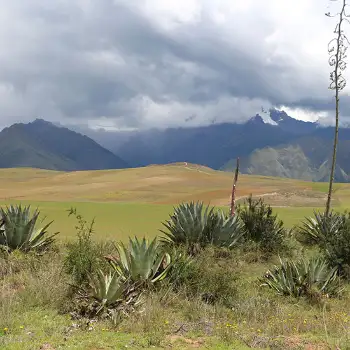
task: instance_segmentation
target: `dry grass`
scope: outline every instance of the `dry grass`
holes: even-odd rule
[[[207,260],[206,264],[227,272],[227,265],[235,287],[232,292],[228,289],[220,291],[228,296],[232,294],[231,307],[226,306],[220,302],[214,305],[203,302],[197,294],[186,299],[184,290],[173,291],[165,285],[161,290],[145,295],[147,301],[141,314],[132,315],[116,327],[104,322],[88,323],[84,320],[80,321],[73,320],[67,315],[61,315],[59,311],[67,298],[66,290],[69,279],[61,273],[62,260],[59,254],[52,253],[39,263],[34,258],[19,256],[11,258],[10,264],[20,269],[12,272],[0,281],[0,349],[40,349],[46,343],[53,349],[63,348],[86,349],[131,348],[136,349],[191,349],[195,348],[216,349],[246,349],[250,348],[273,349],[347,349],[350,343],[350,315],[347,309],[349,298],[348,292],[340,299],[328,299],[324,305],[311,305],[304,299],[299,300],[278,296],[271,290],[259,286],[257,279],[272,262],[265,264],[247,262],[244,257],[233,254],[217,260],[216,253],[208,249],[203,256]]]
[[[161,204],[176,204],[182,201],[199,200],[216,205],[228,206],[232,181],[232,174],[190,164],[186,166],[182,164],[175,164],[166,166],[151,166],[133,169],[69,172],[70,173],[31,169],[1,169],[0,174],[0,200],[64,201],[123,202],[131,202]],[[271,204],[292,206],[299,205],[311,207],[321,205],[325,198],[326,184],[317,184],[287,179],[246,175],[242,175],[239,180],[237,198],[244,198],[251,193],[255,196],[263,195]],[[335,191],[335,202],[348,204],[349,185],[338,185],[341,191]]]
[[[204,348],[209,349],[242,349],[255,348],[288,349],[323,349],[350,348],[350,315],[348,311],[349,291],[340,300],[327,300],[324,307],[309,305],[306,301],[283,298],[258,285],[257,280],[275,261],[261,262],[254,252],[241,257],[238,251],[220,263],[207,252],[200,275],[208,272],[210,266],[215,266],[236,286],[222,291],[232,303],[232,307],[222,304],[208,305],[195,295],[185,298],[185,290],[174,291],[165,288],[148,296],[143,315],[126,319],[117,329],[100,322],[87,326],[71,320],[68,315],[60,315],[59,311],[66,298],[67,277],[61,274],[62,256],[54,252],[38,264],[35,259],[14,256],[9,263],[1,262],[0,301],[0,349],[36,349],[45,348],[100,349],[116,348],[155,349],[169,348],[178,349]],[[74,205],[87,221],[96,216],[95,239],[125,239],[130,235],[154,237],[174,205],[182,201],[197,200],[224,206],[228,205],[232,180],[232,174],[215,171],[208,168],[191,165],[176,164],[167,166],[152,166],[135,169],[68,173],[29,169],[4,169],[0,171],[0,203],[6,204],[19,200],[39,207],[49,220],[54,219],[53,230],[61,231],[60,239],[75,237],[74,218],[68,218],[65,210]],[[237,196],[242,199],[251,193],[255,196],[264,196],[266,202],[276,205],[276,210],[289,227],[298,222],[315,208],[323,206],[327,185],[284,179],[254,176],[240,176]],[[339,208],[346,208],[350,203],[350,184],[336,184],[335,201]],[[225,286],[215,279],[213,285]],[[209,274],[208,281],[214,280]]]
[[[0,205],[22,202],[41,209],[42,216],[54,221],[51,230],[60,231],[60,239],[71,238],[74,234],[74,220],[67,217],[66,210],[73,206],[88,220],[96,219],[96,238],[125,240],[131,235],[154,237],[159,233],[161,222],[167,219],[174,205],[182,201],[201,200],[207,203],[228,208],[232,183],[232,174],[193,165],[176,164],[163,166],[150,166],[142,168],[117,170],[69,172],[70,173],[32,169],[0,169]],[[323,208],[328,184],[304,182],[286,179],[257,176],[243,175],[239,179],[237,193],[238,201],[242,201],[251,193],[255,196],[263,196],[266,202],[273,206],[289,228],[297,223],[316,208]],[[335,184],[334,203],[340,209],[348,208],[350,202],[350,184]]]

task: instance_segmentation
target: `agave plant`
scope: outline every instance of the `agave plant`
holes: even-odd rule
[[[165,278],[172,264],[170,254],[164,251],[163,247],[158,242],[156,238],[149,243],[144,237],[140,242],[136,237],[133,239],[129,238],[129,245],[127,248],[122,242],[116,245],[118,256],[111,256],[105,257],[114,269],[123,280],[129,280],[134,283],[143,284],[154,283],[160,281]]]
[[[20,205],[15,206],[11,205],[10,207],[0,208],[1,223],[0,230],[0,245],[6,250],[10,252],[17,249],[24,252],[35,251],[43,251],[54,242],[54,238],[59,232],[47,236],[47,229],[52,223],[51,221],[42,228],[38,229],[35,228],[40,212],[36,209],[31,217],[30,214],[30,206],[23,207]]]
[[[322,213],[314,212],[314,218],[306,218],[302,225],[298,229],[299,236],[301,241],[305,243],[320,243],[328,237],[333,235],[337,235],[340,229],[345,225],[346,215],[332,212],[327,216]]]
[[[340,281],[336,268],[330,268],[324,259],[320,258],[312,258],[314,259],[306,260],[302,259],[296,262],[280,260],[281,265],[271,270],[269,270],[261,280],[263,284],[275,290],[280,294],[285,295],[290,295],[295,297],[306,296],[319,296],[323,295],[334,296],[340,294],[341,290]]]
[[[244,235],[243,225],[238,216],[227,216],[221,211],[211,211],[208,217],[207,225],[206,230],[204,237],[207,242],[213,245],[220,247],[226,247],[230,248],[236,245]]]
[[[226,217],[222,211],[217,211],[214,207],[209,210],[209,206],[204,208],[203,202],[191,203],[183,203],[174,209],[174,214],[170,216],[170,220],[163,223],[167,231],[160,230],[165,236],[165,243],[171,243],[176,246],[183,245],[189,246],[191,251],[196,247],[203,247],[209,244],[231,247],[237,243],[243,234],[242,226],[240,220],[235,216]]]
[[[131,284],[121,278],[119,274],[115,271],[104,274],[102,270],[97,270],[95,274],[89,276],[89,283],[87,287],[78,287],[79,292],[77,300],[78,300],[78,315],[90,318],[94,317],[107,318],[111,319],[116,324],[121,318],[123,314],[127,315],[136,310],[143,302],[139,293],[135,291]]]
[[[162,224],[167,228],[168,232],[161,230],[161,232],[165,234],[166,238],[176,245],[187,244],[200,244],[203,240],[203,236],[207,225],[209,206],[203,212],[203,203],[199,202],[195,203],[192,202],[188,203],[183,203],[174,208],[174,213],[169,217],[171,219]]]

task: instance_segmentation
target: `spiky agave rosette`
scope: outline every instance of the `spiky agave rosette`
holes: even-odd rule
[[[23,207],[20,205],[15,206],[11,205],[10,207],[0,208],[0,246],[7,251],[11,252],[15,250],[19,250],[26,253],[30,251],[43,252],[54,242],[54,238],[59,232],[49,235],[47,234],[47,230],[53,221],[50,222],[42,228],[35,228],[40,213],[37,208],[30,217],[30,206]]]

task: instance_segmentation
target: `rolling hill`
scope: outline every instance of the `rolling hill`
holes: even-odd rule
[[[129,167],[126,162],[88,137],[63,127],[58,127],[53,124],[37,118],[34,122],[26,124],[20,123],[16,124],[4,129],[0,133],[0,168],[29,167],[66,171],[79,170],[114,169]]]
[[[61,232],[60,237],[64,239],[75,238],[75,219],[67,215],[67,209],[74,207],[89,221],[96,217],[96,237],[118,239],[126,239],[133,233],[154,237],[161,227],[161,222],[167,219],[177,203],[201,200],[206,204],[219,206],[228,211],[232,185],[232,174],[193,164],[182,163],[169,165],[113,170],[83,171],[68,172],[26,168],[0,169],[0,205],[19,204],[31,204],[33,209],[37,207],[41,210],[43,216],[55,220],[52,230]],[[327,184],[307,182],[297,180],[248,175],[240,175],[238,183],[236,200],[240,203],[251,194],[255,197],[263,197],[265,201],[274,207],[274,211],[280,215],[288,227],[292,227],[307,215],[312,215],[314,209],[324,208],[327,192]],[[334,188],[333,207],[340,211],[349,207],[350,185],[337,183]]]

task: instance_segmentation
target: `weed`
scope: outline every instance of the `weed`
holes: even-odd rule
[[[93,219],[89,224],[80,214],[79,215],[74,207],[69,210],[69,216],[73,214],[79,223],[75,226],[77,237],[77,241],[68,242],[66,246],[66,256],[64,260],[64,270],[67,274],[71,275],[75,284],[79,286],[81,285],[88,284],[89,276],[93,274],[100,268],[106,268],[108,265],[103,256],[110,254],[112,249],[110,244],[106,243],[98,243],[92,240],[92,236],[94,229],[94,225],[95,221]]]

